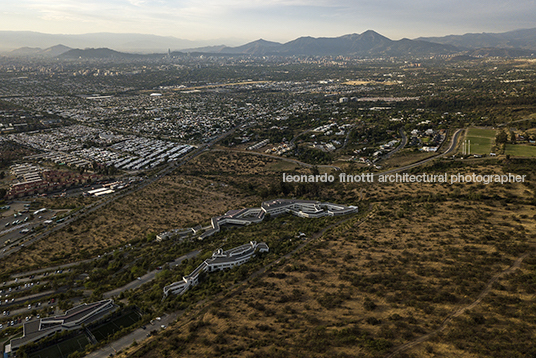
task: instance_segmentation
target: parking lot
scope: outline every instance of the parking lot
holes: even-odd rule
[[[16,202],[10,205],[10,209],[2,213],[2,217],[0,220],[0,241],[3,251],[6,246],[15,242],[28,234],[32,233],[37,226],[44,226],[52,224],[51,220],[58,215],[58,211],[51,210],[47,210],[34,215],[35,211],[31,210],[24,206],[29,204],[29,202]]]

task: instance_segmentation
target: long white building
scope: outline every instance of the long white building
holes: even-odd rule
[[[243,264],[252,258],[256,252],[260,253],[270,251],[268,246],[265,242],[259,243],[252,241],[250,243],[225,251],[219,249],[214,252],[211,258],[206,260],[197,267],[192,273],[184,277],[181,281],[175,282],[163,288],[165,298],[170,294],[182,294],[187,291],[190,287],[198,284],[198,279],[201,272],[212,272],[231,268]]]
[[[20,347],[31,342],[35,342],[41,339],[52,336],[57,333],[65,331],[80,329],[85,325],[99,320],[107,314],[114,311],[117,307],[112,299],[108,299],[92,303],[84,303],[67,310],[64,315],[43,318],[34,321],[26,322],[23,327],[23,336],[19,338],[14,338],[6,348],[6,352],[15,351]]]
[[[327,203],[323,203],[319,201],[288,199],[275,199],[270,201],[266,201],[262,203],[260,208],[246,208],[238,210],[230,210],[223,215],[212,218],[210,226],[203,228],[204,232],[199,235],[199,239],[204,239],[220,231],[222,226],[228,224],[245,226],[254,223],[259,223],[265,218],[266,214],[273,216],[289,213],[304,218],[318,218],[326,216],[335,216],[348,214],[358,212],[358,206],[348,206],[340,204]],[[200,230],[190,228],[181,230],[177,229],[169,232],[164,232],[157,235],[157,240],[161,241],[180,232],[186,234],[191,232],[195,234]]]
[[[274,216],[280,215],[286,213],[290,213],[297,216],[307,218],[317,218],[325,216],[332,216],[343,215],[353,213],[358,211],[357,206],[347,206],[339,204],[323,203],[319,201],[286,199],[274,199],[276,200],[267,201],[262,203],[261,208],[265,213]]]

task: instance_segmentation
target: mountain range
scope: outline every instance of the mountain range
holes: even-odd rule
[[[528,29],[501,33],[489,33],[456,35],[411,39],[392,40],[370,29],[360,34],[350,34],[338,37],[301,37],[285,43],[274,42],[261,39],[237,47],[219,46],[193,47],[173,52],[172,56],[181,56],[187,53],[203,53],[222,56],[239,55],[265,56],[269,55],[286,56],[323,56],[334,55],[369,57],[411,57],[441,55],[461,54],[469,56],[502,56],[506,57],[527,56],[533,56],[536,51],[536,29]],[[101,45],[97,49],[91,48],[83,50],[75,49],[65,45],[57,45],[44,49],[33,47],[25,47],[9,52],[10,56],[29,56],[75,58],[117,58],[160,57],[164,55],[162,52],[145,55],[131,53],[119,52],[117,48],[113,50]],[[145,47],[164,46],[165,41],[170,49],[174,43],[177,47],[180,42],[184,46],[192,43],[185,40],[148,35],[106,34],[93,34],[92,43],[109,43],[118,38],[122,39],[124,45],[130,43],[131,45],[144,43],[142,39],[148,42]],[[0,47],[5,44],[5,39],[0,36]],[[89,39],[91,34],[86,35],[60,35],[63,36],[85,36]],[[152,46],[148,43],[155,40]]]
[[[97,33],[70,35],[66,34],[49,34],[27,31],[0,31],[0,51],[6,53],[23,47],[38,48],[48,48],[60,44],[64,45],[71,48],[111,48],[117,51],[141,53],[147,53],[164,52],[170,49],[174,50],[213,45],[216,40],[219,43],[227,43],[238,44],[243,42],[236,39],[227,39],[195,41],[182,39],[170,36],[163,36],[126,33],[122,34],[116,33]]]
[[[52,57],[56,57],[61,55],[66,52],[73,50],[66,46],[60,44],[60,45],[53,46],[45,49],[43,49],[36,47],[24,47],[11,51],[9,55],[16,56],[29,56]]]
[[[332,38],[322,37],[318,38],[310,37],[302,37],[283,44],[275,42],[266,41],[261,39],[238,47],[224,47],[218,53],[232,54],[273,55],[291,56],[296,55],[317,56],[340,55],[352,55],[366,57],[399,56],[412,56],[431,55],[450,54],[459,50],[453,46],[446,44],[439,44],[418,40],[403,39],[395,41],[390,39],[371,30],[368,30],[361,34],[351,34]]]
[[[501,33],[470,33],[462,35],[452,35],[441,37],[421,37],[417,39],[442,44],[452,45],[461,48],[469,49],[488,48],[505,48],[531,50],[536,50],[536,28],[531,29],[525,29],[512,31]]]

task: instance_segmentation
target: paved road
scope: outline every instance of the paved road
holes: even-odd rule
[[[59,301],[57,298],[54,304],[48,304],[47,299],[48,299],[47,295],[54,294],[56,291],[48,291],[47,293],[43,293],[45,299],[42,303],[40,307],[36,307],[33,304],[32,309],[28,310],[27,306],[13,310],[2,309],[2,311],[9,311],[10,314],[7,316],[0,316],[0,321],[6,320],[8,322],[12,320],[16,316],[22,314],[26,314],[31,317],[31,314],[34,310],[44,317],[51,315],[50,312],[52,307],[56,307],[55,310],[55,315],[61,311],[57,307]],[[15,324],[14,327],[21,326],[26,322],[24,318],[20,324]],[[35,299],[40,297],[38,295],[34,295],[31,299]],[[4,328],[7,328],[7,325],[4,325]]]
[[[135,341],[140,342],[146,339],[150,331],[157,330],[162,330],[161,326],[165,324],[167,330],[172,328],[168,328],[177,318],[183,312],[175,312],[161,317],[160,321],[154,319],[154,323],[146,326],[146,329],[140,328],[121,338],[86,356],[86,358],[105,358],[116,354],[120,350],[127,348]],[[158,335],[150,339],[158,339]]]
[[[355,125],[353,125],[347,129],[347,134],[346,134],[344,142],[342,147],[340,148],[343,149],[347,146],[347,145],[349,141],[349,138],[353,129],[355,128]]]
[[[309,129],[307,130],[306,130],[298,134],[291,139],[290,144],[293,145],[294,145],[296,139],[302,135],[313,131],[313,129]]]
[[[399,131],[400,135],[402,139],[400,144],[393,150],[382,157],[382,160],[385,160],[391,157],[391,156],[399,151],[405,147],[407,143],[407,137],[403,129],[401,128]]]
[[[11,278],[19,278],[18,282],[30,281],[29,277],[25,276],[35,275],[34,280],[41,278],[45,278],[48,277],[43,274],[49,272],[52,276],[56,271],[70,268],[71,267],[76,266],[83,263],[87,263],[97,259],[100,257],[96,257],[94,258],[65,264],[43,268],[25,272],[11,274]],[[14,281],[9,281],[12,282]]]
[[[104,298],[110,298],[119,294],[129,289],[134,289],[154,279],[159,270],[154,270],[141,277],[140,280],[135,280],[122,287],[107,292],[103,294]],[[9,307],[25,302],[36,300],[40,298],[44,299],[54,295],[57,295],[68,290],[64,287],[57,290],[51,290],[18,298],[12,303],[0,305],[0,309],[5,310],[9,310]],[[167,264],[171,267],[178,265],[183,261],[197,256],[202,252],[199,250],[195,250],[168,263]],[[25,307],[24,307],[19,309],[11,311],[9,316],[1,317],[0,315],[0,322],[5,318],[10,322],[12,317],[25,312],[31,312]],[[44,308],[44,310],[49,307],[45,301],[39,310],[41,314]],[[22,325],[26,322],[24,320],[19,324],[14,325],[16,326]],[[79,264],[80,262],[74,263],[71,265]],[[42,314],[44,318],[48,314]],[[57,305],[57,301],[53,305]],[[164,325],[168,323],[160,323]],[[129,340],[131,344],[133,340]],[[51,269],[48,267],[47,271]],[[145,334],[144,336],[140,338],[145,338]]]
[[[10,307],[19,304],[34,300],[41,298],[44,298],[56,293],[65,292],[66,288],[61,290],[50,290],[44,291],[26,296],[15,298],[14,302],[5,303],[1,306],[2,310],[9,310]],[[12,315],[15,315],[15,311],[12,311]]]
[[[113,290],[108,292],[104,293],[103,297],[106,299],[115,296],[119,295],[120,293],[130,289],[134,289],[139,287],[148,282],[149,282],[155,278],[157,273],[161,271],[157,270],[154,270],[142,276],[138,279],[131,282],[122,287]],[[167,264],[171,267],[178,265],[183,261],[197,256],[201,251],[197,250],[180,257],[173,261]]]
[[[384,172],[374,174],[375,179],[376,178],[382,175],[387,175],[403,171],[420,166],[429,162],[446,156],[454,152],[456,148],[459,138],[463,129],[458,129],[454,134],[449,147],[446,151],[433,156],[414,163],[397,168],[390,169]]]

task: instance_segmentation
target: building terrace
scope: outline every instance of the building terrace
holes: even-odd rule
[[[170,293],[183,295],[190,287],[198,284],[199,275],[203,272],[212,272],[226,269],[243,264],[252,258],[256,252],[260,253],[270,251],[268,246],[265,242],[259,243],[252,241],[250,243],[225,251],[220,248],[213,253],[212,258],[203,261],[193,272],[186,276],[181,280],[164,287],[164,297],[167,297]]]
[[[223,225],[236,225],[245,226],[254,223],[258,223],[262,221],[267,214],[274,216],[289,213],[304,218],[318,218],[326,216],[335,216],[353,213],[358,211],[358,207],[339,204],[327,203],[323,203],[319,201],[288,199],[275,199],[261,203],[261,208],[247,208],[236,210],[231,210],[220,216],[211,218],[211,224],[203,229],[205,230],[198,238],[202,240],[220,231]],[[188,228],[181,231],[178,229],[158,234],[156,239],[160,241],[174,235],[182,233],[186,237],[189,233],[197,234],[200,230]]]

